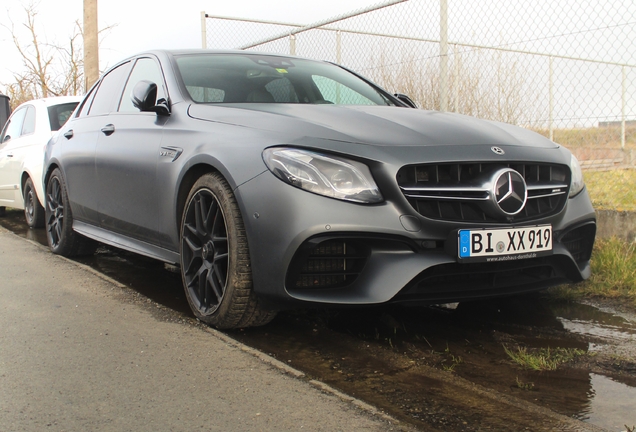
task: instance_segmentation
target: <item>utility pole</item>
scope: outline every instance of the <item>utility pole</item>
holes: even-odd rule
[[[83,24],[84,58],[85,91],[88,91],[93,84],[98,80],[99,76],[98,34],[98,11],[97,0],[83,0],[83,11],[84,15]]]

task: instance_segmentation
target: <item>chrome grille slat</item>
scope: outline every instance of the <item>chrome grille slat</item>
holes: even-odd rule
[[[570,172],[568,167],[564,165],[531,163],[480,163],[447,163],[412,165],[403,167],[398,173],[397,182],[403,194],[419,214],[430,219],[487,223],[501,222],[485,212],[483,207],[490,199],[489,187],[474,185],[488,180],[490,175],[503,168],[511,168],[520,173],[526,182],[528,195],[526,205],[522,212],[507,220],[511,222],[519,222],[542,218],[560,212],[565,205],[569,188]]]

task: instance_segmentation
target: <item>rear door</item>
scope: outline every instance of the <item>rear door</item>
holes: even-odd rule
[[[131,67],[130,61],[118,66],[107,73],[85,99],[76,117],[71,119],[61,130],[57,141],[62,147],[62,153],[63,169],[74,219],[99,226],[100,222],[98,208],[100,187],[95,170],[95,150],[99,137],[104,134],[101,130],[109,123],[109,114],[116,109],[122,89]]]

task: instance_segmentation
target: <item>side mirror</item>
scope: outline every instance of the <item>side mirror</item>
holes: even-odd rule
[[[407,106],[413,108],[417,108],[417,106],[413,100],[408,96],[404,94],[398,93],[394,94],[394,96],[401,102]]]
[[[164,98],[157,102],[157,84],[147,80],[142,80],[137,83],[133,89],[131,97],[133,105],[142,112],[154,112],[160,115],[170,115],[170,110],[167,102]]]

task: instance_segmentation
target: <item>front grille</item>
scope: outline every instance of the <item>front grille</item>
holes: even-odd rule
[[[452,263],[435,266],[421,273],[418,277],[396,296],[395,301],[401,301],[418,300],[432,302],[446,302],[501,295],[507,295],[544,288],[566,282],[566,277],[558,269],[561,265],[566,263],[559,259],[555,260],[551,257],[526,260],[492,263],[474,263],[468,264]]]
[[[574,229],[565,234],[560,240],[570,253],[575,261],[579,265],[589,261],[591,257],[596,231],[596,226],[593,222]]]
[[[366,248],[354,241],[346,240],[326,240],[316,245],[310,244],[301,249],[293,260],[288,277],[288,286],[299,288],[340,288],[350,285],[356,280],[365,264],[368,253]]]
[[[553,215],[561,211],[567,202],[570,180],[570,169],[565,165],[529,163],[442,163],[440,164],[423,164],[406,166],[400,169],[397,176],[398,183],[404,195],[415,210],[424,217],[437,220],[483,223],[496,223],[504,220],[511,223],[528,221]],[[514,216],[498,218],[487,210],[491,192],[485,187],[495,172],[503,168],[512,168],[522,175],[527,185],[528,197],[526,204],[522,211]]]

